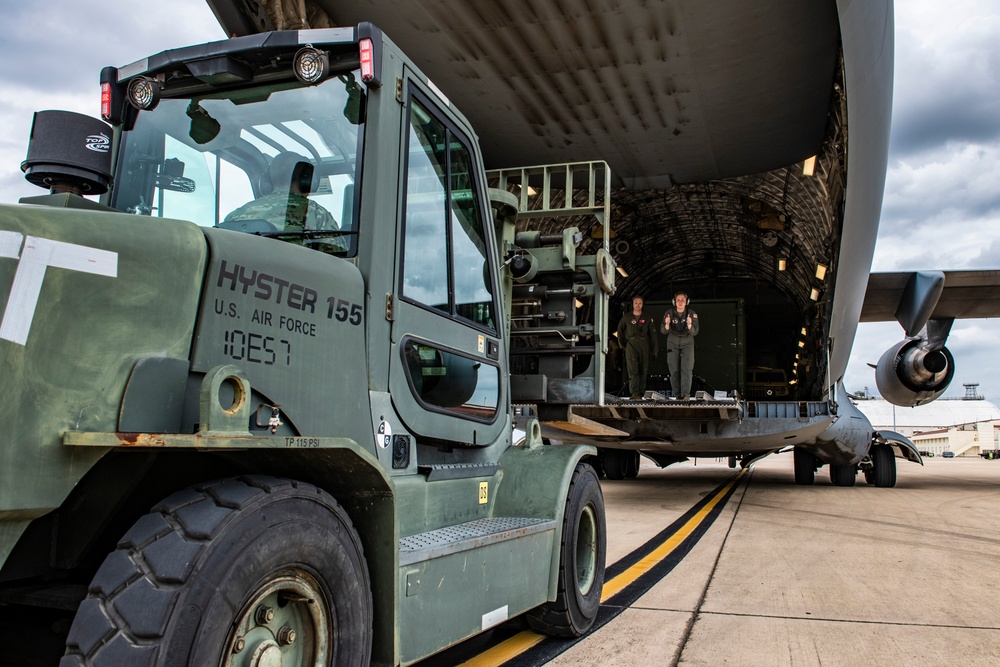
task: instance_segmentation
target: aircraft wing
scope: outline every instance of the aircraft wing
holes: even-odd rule
[[[936,305],[930,313],[930,319],[954,318],[959,319],[991,318],[1000,317],[1000,270],[975,270],[971,271],[944,271],[944,286]],[[896,321],[896,313],[907,285],[914,272],[879,272],[870,275],[861,313],[860,322]]]

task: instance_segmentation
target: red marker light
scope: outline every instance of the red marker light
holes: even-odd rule
[[[101,84],[101,116],[106,121],[110,121],[111,117],[111,85],[108,81]]]
[[[374,69],[373,46],[371,39],[366,38],[361,40],[359,44],[360,52],[361,77],[363,81],[368,82],[374,80]]]

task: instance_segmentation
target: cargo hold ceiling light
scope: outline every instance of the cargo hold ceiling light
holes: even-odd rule
[[[785,271],[787,268],[787,259],[785,258],[780,258],[778,259],[778,263],[777,265],[778,271]]]
[[[307,44],[295,54],[293,61],[293,71],[297,79],[302,83],[308,85],[316,85],[326,79],[330,71],[329,57],[327,53],[319,50]]]
[[[630,277],[628,273],[624,267],[620,265],[619,264],[616,268],[617,272],[624,278]]]
[[[127,96],[129,101],[136,109],[143,110],[153,110],[157,105],[160,98],[160,86],[156,80],[145,76],[140,76],[132,79],[129,83],[127,89]]]
[[[815,275],[818,280],[823,281],[825,278],[828,268],[829,267],[825,264],[821,262],[817,264]]]

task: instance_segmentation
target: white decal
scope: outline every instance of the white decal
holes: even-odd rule
[[[35,237],[27,235],[0,326],[0,338],[22,345],[26,344],[46,270],[51,267],[117,278],[117,253],[90,247]],[[13,232],[0,232],[0,256],[17,259],[21,235]]]
[[[383,448],[387,448],[391,442],[392,436],[392,430],[390,424],[383,420],[378,426],[375,432],[375,439],[379,447]]]
[[[23,237],[20,233],[8,231],[0,231],[0,257],[17,259]]]
[[[504,605],[504,606],[482,615],[481,629],[485,630],[507,620],[509,614],[508,605]]]
[[[443,91],[436,86],[432,81],[428,79],[427,84],[430,88],[440,99],[445,105],[450,107],[450,101]]]
[[[110,146],[110,138],[102,133],[87,136],[85,140],[85,148],[100,153],[108,153]]]

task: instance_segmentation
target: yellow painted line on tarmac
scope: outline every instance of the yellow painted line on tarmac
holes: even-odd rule
[[[604,584],[601,598],[602,603],[618,593],[642,576],[672,553],[705,519],[715,507],[728,493],[746,472],[745,467],[703,507],[675,533],[663,543],[645,557],[623,572]]]
[[[532,648],[549,637],[530,631],[523,631],[465,662],[461,663],[460,667],[496,667]]]
[[[621,591],[639,578],[672,553],[705,519],[708,515],[729,492],[748,470],[743,468],[739,473],[674,534],[647,556],[603,585],[601,599],[602,603]],[[549,637],[530,631],[523,631],[465,662],[461,663],[459,667],[496,667],[514,658],[542,642]]]

